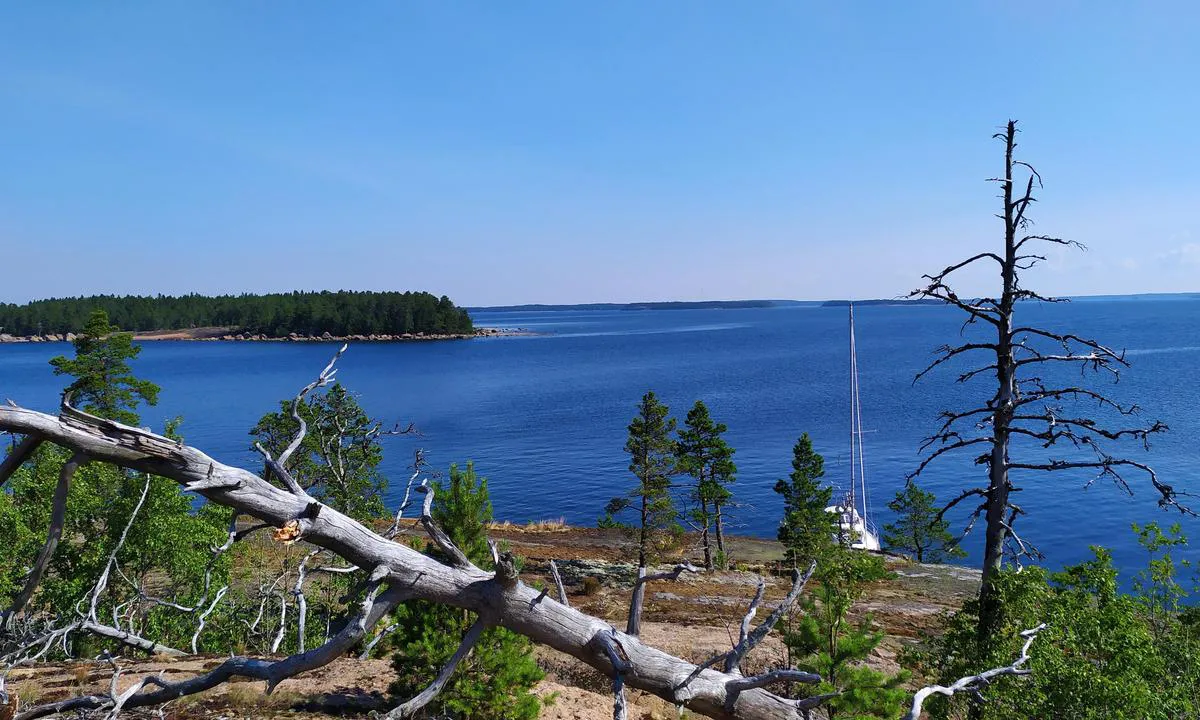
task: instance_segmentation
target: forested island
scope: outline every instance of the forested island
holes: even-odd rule
[[[123,330],[139,333],[209,328],[221,331],[216,334],[269,339],[293,336],[314,337],[386,336],[387,340],[400,336],[467,336],[475,334],[472,319],[466,310],[457,306],[447,297],[424,292],[335,291],[299,292],[210,296],[191,294],[180,296],[124,296],[106,295],[38,300],[25,304],[0,304],[0,333],[16,337],[42,337],[80,332],[95,309],[104,310],[112,323]]]

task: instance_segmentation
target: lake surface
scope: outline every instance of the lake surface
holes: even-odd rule
[[[847,317],[846,308],[783,307],[756,309],[475,313],[476,325],[530,328],[539,336],[441,342],[352,345],[340,363],[339,378],[373,415],[389,423],[415,423],[423,436],[388,439],[385,471],[395,485],[403,485],[414,448],[423,447],[435,468],[470,459],[489,480],[496,516],[517,521],[562,517],[571,523],[593,524],[608,500],[632,485],[622,444],[641,394],[652,388],[681,420],[694,400],[704,399],[716,419],[729,425],[728,440],[737,450],[736,532],[773,537],[782,510],[772,485],[790,471],[791,446],[806,431],[826,460],[826,478],[836,486],[846,480],[850,422]],[[1132,364],[1115,387],[1102,376],[1083,380],[1144,408],[1144,420],[1161,419],[1172,428],[1146,452],[1131,446],[1128,453],[1153,465],[1165,483],[1200,492],[1200,300],[1140,298],[1022,306],[1023,321],[1093,336],[1110,345],[1126,348]],[[956,385],[957,365],[913,385],[913,376],[931,360],[934,347],[958,340],[962,316],[947,307],[860,306],[855,310],[871,511],[878,526],[892,519],[886,505],[919,462],[918,444],[936,428],[939,409],[974,407],[988,395],[986,384]],[[336,349],[332,344],[203,342],[151,342],[134,365],[136,373],[163,386],[160,405],[143,412],[144,422],[159,429],[164,419],[181,414],[186,441],[227,463],[258,469],[260,462],[248,448],[248,428],[314,377]],[[1092,476],[1083,471],[1023,476],[1019,502],[1030,512],[1017,525],[1054,566],[1086,558],[1089,543],[1113,546],[1120,567],[1139,567],[1144,559],[1129,529],[1130,522],[1181,520],[1187,533],[1200,538],[1200,522],[1156,509],[1156,495],[1143,478],[1131,472],[1132,499],[1103,479],[1085,488]],[[48,358],[72,350],[66,343],[0,346],[0,398],[53,412],[65,380],[52,375]],[[983,471],[963,455],[931,465],[920,482],[944,500],[983,480]],[[982,529],[966,542],[972,564],[981,558]],[[1079,384],[1078,370],[1058,370],[1068,384]]]

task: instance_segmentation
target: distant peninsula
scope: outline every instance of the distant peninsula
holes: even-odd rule
[[[141,339],[336,340],[417,340],[473,337],[477,334],[469,313],[446,297],[424,292],[300,291],[285,293],[208,296],[195,294],[179,296],[96,296],[39,300],[22,305],[0,303],[0,340],[62,340],[83,328],[92,310],[104,309],[111,323]]]
[[[764,308],[776,307],[782,305],[808,304],[795,301],[765,300],[737,300],[735,301],[664,301],[621,303],[546,304],[530,304],[474,307],[467,308],[471,312],[539,312],[562,311],[614,310],[678,310],[701,309]]]
[[[852,300],[829,300],[821,303],[821,307],[845,307],[852,304],[858,306],[904,306],[927,305],[945,305],[946,303],[940,299],[924,298],[916,299],[884,299]]]

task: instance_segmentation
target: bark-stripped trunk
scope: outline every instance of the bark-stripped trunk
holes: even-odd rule
[[[642,581],[646,575],[646,566],[639,566],[638,569],[627,622],[627,634],[635,636],[640,635],[640,618],[644,602],[644,598],[646,583]]]
[[[710,717],[738,720],[799,720],[808,714],[803,702],[777,696],[751,680],[736,674],[698,666],[642,643],[637,637],[614,631],[607,622],[564,605],[520,582],[510,561],[498,565],[495,573],[484,571],[466,561],[441,562],[369,530],[360,523],[296,491],[278,487],[249,472],[217,462],[199,450],[147,431],[85,415],[65,406],[60,418],[17,407],[0,406],[0,431],[35,434],[97,462],[107,462],[170,479],[220,505],[261,520],[277,528],[295,527],[303,540],[333,552],[358,567],[375,569],[372,575],[389,589],[380,599],[420,599],[471,610],[490,624],[502,626],[577,658],[611,677],[621,669],[613,667],[611,645],[615,644],[623,663],[625,684]],[[317,667],[349,649],[339,640],[336,646],[326,645],[277,663],[236,658],[196,681],[132,696],[123,707],[155,706],[238,675],[277,681],[287,673]],[[355,642],[378,620],[381,614],[373,611],[351,627]],[[110,701],[102,695],[72,701],[71,708],[98,707]]]
[[[999,613],[998,600],[993,582],[1002,565],[1007,532],[1005,520],[1011,486],[1009,481],[1008,452],[1011,434],[1010,430],[1017,396],[1016,367],[1012,344],[1013,315],[1017,257],[1013,193],[1013,153],[1015,138],[1015,124],[1010,120],[1006,132],[1005,175],[1004,189],[1005,255],[1001,270],[1003,284],[997,328],[996,369],[998,388],[992,415],[993,433],[989,465],[989,485],[986,495],[986,509],[985,552],[980,597],[980,609],[977,632],[980,643],[986,643],[998,628]]]

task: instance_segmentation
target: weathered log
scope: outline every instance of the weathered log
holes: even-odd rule
[[[695,673],[696,665],[640,642],[639,638],[615,631],[607,622],[546,598],[538,602],[538,592],[520,582],[469,566],[450,566],[379,535],[341,513],[269,483],[249,471],[220,463],[197,449],[144,430],[66,410],[61,417],[16,407],[0,407],[0,431],[32,434],[100,462],[106,462],[168,478],[218,504],[280,528],[292,521],[305,541],[334,552],[355,566],[380,568],[390,596],[421,599],[471,610],[488,623],[502,626],[572,656],[613,677],[615,671],[601,638],[618,643],[627,658],[629,670],[623,674],[625,684],[712,717],[735,719],[804,717],[798,703],[760,688],[747,688],[740,676],[708,668]],[[177,683],[146,681],[161,688],[125,699],[124,708],[159,704],[173,698],[207,689],[236,675],[279,681],[285,671],[320,666],[347,649],[346,645],[326,646],[277,662],[233,658],[208,675]],[[71,701],[54,710],[21,717],[30,718],[71,709],[111,706],[112,698],[95,697]],[[373,622],[354,625],[357,640],[380,617],[372,612]],[[333,639],[348,642],[344,632]]]

